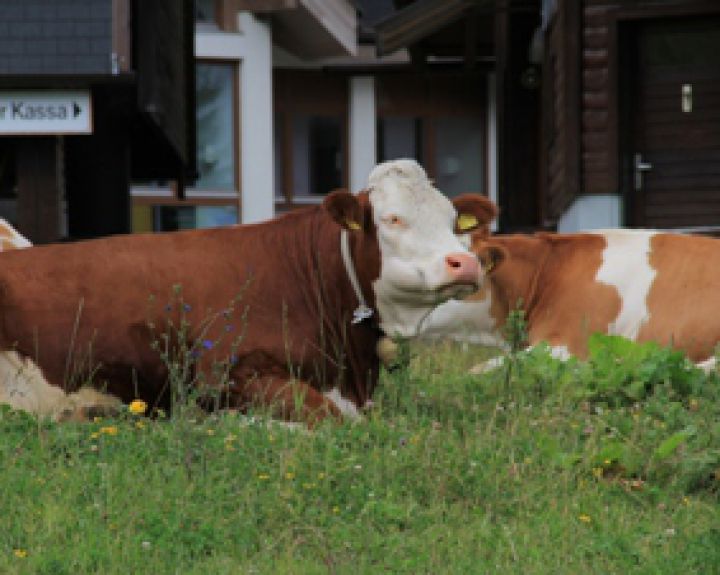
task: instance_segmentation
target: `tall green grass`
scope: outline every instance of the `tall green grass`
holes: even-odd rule
[[[720,573],[720,396],[717,377],[698,376],[688,368],[688,386],[672,386],[677,360],[645,386],[636,383],[650,371],[646,361],[660,365],[662,350],[650,352],[622,377],[611,378],[607,362],[627,367],[631,362],[608,353],[613,357],[597,364],[558,364],[542,351],[514,356],[511,378],[501,369],[483,376],[468,376],[467,369],[488,355],[485,350],[449,345],[411,348],[410,366],[384,376],[372,413],[363,423],[327,424],[309,433],[234,414],[207,415],[188,409],[178,418],[152,420],[130,414],[89,424],[50,424],[7,409],[0,410],[0,573],[66,574],[205,573],[504,573]]]

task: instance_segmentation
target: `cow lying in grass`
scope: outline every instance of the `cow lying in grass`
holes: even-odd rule
[[[356,416],[368,403],[378,381],[379,365],[376,346],[381,335],[414,336],[422,319],[438,303],[474,292],[482,283],[483,273],[477,259],[455,235],[459,215],[466,230],[494,216],[494,206],[482,196],[466,195],[451,202],[430,184],[423,169],[413,161],[401,160],[380,165],[370,174],[368,190],[356,195],[341,191],[329,194],[321,206],[307,208],[261,224],[170,233],[124,236],[67,244],[36,247],[3,253],[0,264],[0,349],[11,355],[0,367],[16,389],[40,381],[70,391],[88,380],[126,403],[136,397],[165,409],[169,408],[168,361],[161,355],[181,340],[189,343],[195,356],[189,377],[200,395],[216,396],[223,406],[242,410],[260,406],[279,418],[315,422],[327,417]],[[159,328],[171,324],[179,330],[164,340]],[[174,292],[176,299],[163,303]]]
[[[502,328],[509,314],[519,303],[525,314],[530,345],[547,341],[557,357],[586,356],[588,336],[595,332],[620,335],[635,341],[653,341],[680,349],[707,371],[715,366],[714,351],[720,337],[720,300],[717,293],[720,264],[720,241],[711,238],[649,231],[617,229],[591,233],[491,236],[481,232],[474,234],[471,247],[488,271],[488,279],[481,290],[462,301],[448,302],[432,312],[424,324],[426,337],[451,337],[459,340],[498,345],[504,345]]]
[[[85,387],[69,394],[59,387],[49,385],[33,362],[14,351],[0,352],[0,373],[4,374],[0,386],[0,404],[6,404],[41,416],[59,420],[85,418],[94,412],[119,409],[121,403],[118,399],[100,392],[94,389]],[[11,226],[6,220],[0,218],[0,251],[3,252],[31,247],[32,243]]]

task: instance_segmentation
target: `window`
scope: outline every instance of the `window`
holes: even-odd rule
[[[217,0],[195,0],[195,20],[197,23],[208,24],[216,24],[218,16],[217,7]]]
[[[378,120],[377,140],[378,162],[401,158],[414,158],[422,164],[439,189],[450,197],[466,192],[484,192],[486,188],[486,138],[485,105],[486,91],[484,79],[481,75],[448,73],[431,73],[422,76],[410,73],[387,73],[376,77]]]
[[[235,64],[215,61],[197,61],[196,66],[196,77],[197,165],[199,176],[193,187],[186,190],[187,200],[178,200],[174,183],[152,182],[133,187],[133,232],[166,231],[217,226],[233,224],[239,221],[239,191],[237,118],[239,113],[236,94],[237,86],[237,73]]]
[[[236,156],[234,152],[235,115],[236,111],[233,107],[235,70],[231,64],[219,63],[199,63],[196,67],[197,166],[200,176],[195,185],[198,190],[232,190],[236,188]]]
[[[281,211],[300,205],[319,202],[329,191],[347,186],[347,78],[316,71],[276,70],[274,80],[275,130],[275,181],[276,207]]]
[[[423,164],[422,143],[422,120],[418,117],[389,116],[379,117],[377,134],[378,142],[378,161],[384,161],[401,158],[414,158]]]

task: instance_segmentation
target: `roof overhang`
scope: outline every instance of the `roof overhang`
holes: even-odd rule
[[[389,54],[399,49],[404,48],[436,32],[444,27],[461,18],[472,8],[490,8],[494,6],[494,0],[418,0],[379,22],[375,26],[377,52],[378,56]]]
[[[357,38],[357,16],[355,6],[348,0],[236,0],[236,9],[271,14],[273,26],[273,42],[290,52],[302,58],[310,59],[325,58],[347,55],[355,55],[358,49]]]

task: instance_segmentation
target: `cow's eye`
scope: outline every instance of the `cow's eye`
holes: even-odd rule
[[[404,227],[405,223],[403,219],[397,215],[393,214],[385,217],[384,219],[387,224],[394,227]]]

